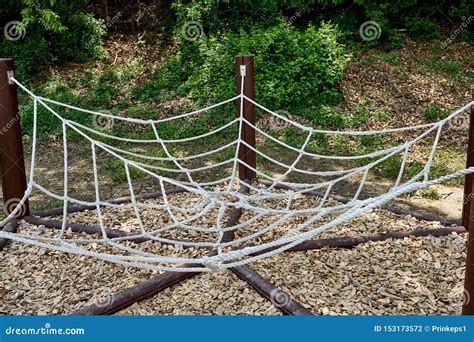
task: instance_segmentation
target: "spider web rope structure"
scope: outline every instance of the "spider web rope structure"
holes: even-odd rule
[[[474,102],[469,103],[438,122],[394,129],[358,131],[332,131],[309,127],[265,107],[245,95],[243,89],[245,75],[242,74],[242,90],[239,95],[199,110],[165,118],[148,120],[87,110],[36,95],[13,77],[12,80],[33,99],[33,127],[29,179],[24,196],[0,225],[4,225],[16,215],[35,190],[63,203],[62,227],[54,236],[20,231],[16,233],[0,231],[0,237],[53,250],[84,255],[124,265],[159,270],[204,272],[243,265],[284,251],[331,228],[348,221],[403,194],[456,178],[474,172],[474,168],[463,169],[430,180],[430,173],[443,128],[451,121],[472,107]],[[52,191],[38,182],[36,165],[38,122],[41,108],[57,119],[62,127],[62,139],[64,163],[62,192]],[[376,137],[388,134],[400,134],[407,137],[406,141],[384,148],[366,153],[353,155],[315,153],[311,147],[320,135],[332,137]],[[91,151],[94,198],[86,200],[71,196],[68,136],[72,133],[87,142]],[[241,116],[231,118],[218,127],[183,138],[166,136],[160,129],[168,124],[184,120],[196,121],[205,113],[232,104],[239,99]],[[103,198],[98,158],[105,155],[114,160],[118,172],[125,172],[130,202],[120,204]],[[265,115],[281,121],[288,128],[302,132],[301,144],[297,147],[277,137],[260,125],[251,123],[242,115],[244,102],[251,103]],[[401,155],[397,178],[387,191],[381,194],[362,196],[370,172],[392,157]],[[67,209],[74,204],[92,206],[102,235],[94,239],[71,233],[67,226],[74,217]],[[135,125],[141,127],[136,135],[123,137],[79,122],[67,116],[70,110],[102,120],[112,120],[122,125]],[[111,238],[107,233],[108,210],[128,210],[133,212],[135,228],[128,236]],[[244,125],[252,127],[259,136],[270,144],[295,154],[290,163],[279,160],[278,156],[254,147],[241,138]],[[406,167],[411,149],[429,136],[434,136],[426,161],[418,172],[407,177]],[[135,173],[145,174],[155,181],[163,197],[157,202],[139,200],[134,184]],[[222,135],[231,128],[231,142],[193,154],[179,155],[172,146],[176,144],[196,144],[204,146],[210,137]],[[238,151],[243,145],[254,151],[258,157],[284,170],[275,175],[249,165],[238,157]],[[344,204],[330,200],[335,187],[357,178],[351,201]],[[239,164],[252,169],[265,184],[245,183],[238,175]],[[246,213],[235,226],[225,226],[225,220],[232,208],[240,208]],[[175,203],[171,189],[180,189],[195,200],[190,203]],[[305,206],[297,205],[298,200],[311,192],[321,193],[317,200]],[[159,245],[163,249],[148,250],[132,240],[142,238]],[[164,252],[170,243],[180,250],[191,248],[195,253],[182,255]],[[223,154],[226,158],[193,168],[193,162]],[[155,148],[160,150],[160,154],[151,154],[133,147],[147,145],[145,151]],[[197,177],[199,173],[218,175],[211,181]],[[337,167],[317,169],[325,161],[336,163]],[[201,267],[186,268],[176,266],[183,263],[201,264]],[[227,232],[234,232],[236,236],[230,241],[224,237]],[[310,168],[303,162],[304,158],[311,158]],[[62,108],[67,114],[60,115],[56,107]],[[214,249],[214,254],[198,253]],[[291,179],[295,172],[303,177]],[[243,187],[249,191],[240,191]]]

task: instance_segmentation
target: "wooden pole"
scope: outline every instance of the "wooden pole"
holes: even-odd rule
[[[142,301],[151,297],[174,285],[192,277],[200,274],[200,272],[175,272],[167,271],[146,281],[133,286],[118,293],[107,299],[110,304],[104,305],[96,303],[73,312],[70,314],[74,316],[97,315],[111,315],[124,309],[132,305],[137,302]],[[203,267],[199,264],[184,264],[180,267],[190,268],[195,267]],[[213,252],[206,255],[211,256],[216,253],[213,250]]]
[[[14,67],[12,59],[0,59],[0,142],[1,160],[0,164],[4,205],[4,209],[7,215],[13,210],[24,195],[27,188],[21,129],[20,126],[18,106],[17,88],[15,84],[9,80],[9,75],[13,75]],[[23,207],[16,216],[18,218],[29,214],[29,205],[27,200]]]
[[[378,208],[389,211],[397,215],[402,215],[404,216],[408,215],[421,220],[430,221],[435,221],[439,223],[444,226],[457,226],[462,225],[461,220],[450,219],[444,216],[436,215],[413,210],[409,209],[406,209],[390,205],[384,204]],[[350,198],[335,194],[331,194],[327,197],[342,203],[347,203],[351,201]],[[320,197],[321,198],[325,195],[324,192],[312,191],[306,191],[302,193],[303,195]],[[276,184],[275,187],[276,189],[295,190],[293,187],[282,184]],[[274,183],[260,179],[260,183],[268,186]]]
[[[118,293],[113,296],[109,305],[99,305],[96,303],[90,306],[81,309],[72,313],[72,315],[103,315],[115,313],[137,302],[148,298],[182,281],[199,274],[201,272],[177,272],[167,271],[142,283],[136,285]],[[229,218],[226,223],[226,227],[228,227],[236,225],[242,214],[242,209],[234,207],[231,211]],[[193,268],[191,267],[201,267],[204,265],[196,264],[186,264],[177,267]],[[211,250],[205,255],[210,256],[214,256],[218,252],[215,250]],[[241,190],[242,192],[247,191],[245,185]]]
[[[2,230],[2,231],[10,233],[16,233],[20,222],[16,219],[12,219],[6,223]],[[0,251],[2,251],[2,250],[10,240],[9,240],[5,238],[0,238]]]
[[[240,95],[242,88],[242,74],[244,74],[243,94],[253,100],[255,99],[254,78],[254,61],[253,56],[249,55],[244,56],[235,56],[236,78],[236,89],[237,95]],[[239,177],[242,181],[246,179],[250,181],[256,179],[256,172],[247,166],[248,165],[256,169],[256,152],[244,144],[240,144],[237,158],[247,164],[247,165],[239,163]],[[242,115],[247,121],[253,125],[255,125],[255,105],[250,102],[250,101],[238,98],[236,102],[237,104],[237,116],[240,117]],[[256,147],[255,138],[255,129],[248,124],[244,122],[242,126],[241,135],[241,139],[254,148]],[[243,101],[243,105],[241,109],[241,101]]]
[[[63,207],[59,207],[53,208],[32,212],[31,215],[39,217],[45,217],[62,215],[64,210]],[[72,205],[67,207],[67,213],[72,213],[84,211],[89,210],[96,210],[98,206],[94,205]],[[163,192],[158,192],[147,193],[135,196],[135,200],[142,200],[159,198],[163,196]],[[127,196],[119,198],[111,199],[105,201],[111,204],[122,204],[131,202],[131,196]],[[168,195],[171,194],[187,192],[187,190],[179,188],[177,189],[172,189],[164,191],[164,193]]]
[[[461,226],[453,227],[427,229],[417,229],[410,231],[403,231],[382,233],[364,236],[344,237],[327,238],[323,239],[307,240],[286,250],[285,252],[297,252],[320,249],[325,247],[334,248],[352,248],[364,243],[382,241],[390,239],[401,239],[413,237],[423,237],[430,236],[437,237],[446,236],[454,233],[461,234],[466,232],[465,228]],[[276,246],[251,254],[251,256],[260,255],[272,251],[282,246]]]
[[[474,196],[474,174],[469,174],[465,176],[464,197],[462,220],[464,227],[468,230],[467,249],[467,255],[465,276],[463,302],[462,315],[474,315],[474,298],[470,298],[474,295],[474,212],[474,202],[472,197]],[[470,116],[469,135],[466,166],[469,168],[474,166],[474,110],[471,110]]]
[[[289,294],[278,288],[263,277],[247,265],[230,268],[230,270],[240,278],[245,281],[263,297],[271,301],[273,305],[283,313],[283,314],[288,315],[302,316],[313,315],[313,313],[302,305],[293,299]]]
[[[474,218],[474,203],[473,199],[474,195],[474,174],[467,174],[465,177],[464,192],[464,196],[462,216],[462,222],[467,231],[470,227],[472,225],[471,221],[471,217]],[[471,110],[470,117],[469,130],[468,143],[466,165],[467,168],[474,166],[474,110]]]

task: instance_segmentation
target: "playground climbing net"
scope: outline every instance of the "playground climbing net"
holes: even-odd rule
[[[473,102],[469,103],[438,122],[394,129],[357,131],[332,131],[306,126],[279,112],[272,111],[245,95],[243,88],[246,73],[241,73],[242,89],[237,96],[196,111],[157,119],[142,119],[87,110],[36,95],[12,76],[11,80],[33,99],[33,126],[31,146],[31,161],[26,192],[6,218],[1,222],[2,226],[17,215],[34,190],[63,203],[62,226],[54,235],[29,234],[23,230],[15,233],[0,230],[0,237],[58,251],[80,254],[130,266],[157,270],[190,271],[204,272],[247,264],[284,251],[331,228],[348,221],[403,194],[456,178],[474,171],[472,167],[432,179],[430,173],[443,128],[473,106]],[[54,117],[61,126],[64,163],[62,194],[48,189],[37,181],[38,121],[45,112]],[[68,178],[70,154],[68,148],[68,138],[72,133],[90,144],[94,198],[87,200],[73,198]],[[378,150],[356,155],[314,153],[314,145],[320,137],[376,137],[393,134],[409,138]],[[232,117],[218,127],[186,137],[175,138],[162,132],[161,128],[184,119],[195,124],[206,113],[238,102],[240,115]],[[98,157],[105,155],[115,160],[117,171],[124,172],[130,201],[123,203],[104,199],[101,189]],[[399,155],[398,176],[388,189],[381,194],[362,196],[370,173],[385,161]],[[69,225],[71,217],[70,208],[79,205],[93,207],[101,234],[94,239],[78,234],[70,234]],[[243,114],[245,104],[253,104],[261,114],[283,123],[287,130],[296,130],[302,134],[299,145],[289,143],[264,126],[250,122]],[[109,209],[133,211],[136,230],[124,236],[110,236],[104,214]],[[134,135],[124,136],[76,121],[68,112],[77,112],[94,118],[95,122],[102,120],[116,123],[115,132],[123,125],[138,126]],[[411,149],[430,135],[433,139],[422,168],[408,177],[406,170]],[[159,201],[143,200],[136,192],[133,181],[137,172],[154,179],[161,194]],[[203,253],[192,256],[161,253],[140,248],[140,239],[166,246],[170,244],[214,253]],[[292,153],[291,162],[279,160],[279,153],[272,154],[256,148],[243,138],[244,127],[254,129],[258,143],[264,140],[271,145]],[[202,152],[185,155],[177,153],[176,144],[196,144],[203,146],[214,136],[229,136],[230,129],[231,141],[216,147],[210,145]],[[258,158],[279,167],[282,171],[275,175],[250,164],[238,156],[241,148],[254,152]],[[332,193],[337,186],[357,179],[354,192],[347,203],[332,201]],[[250,182],[239,177],[238,170],[241,165],[253,171],[262,182]],[[195,199],[192,205],[175,203],[172,192],[177,189]],[[309,193],[319,193],[318,201],[310,206],[295,205],[296,200]],[[225,224],[230,212],[236,208],[245,212],[241,220],[232,225]],[[226,156],[220,161],[207,162],[197,168],[192,163],[215,155]],[[151,211],[162,220],[147,222],[142,213]],[[211,181],[198,178],[197,173],[219,176]],[[196,267],[176,267],[183,263],[193,263]],[[272,238],[260,239],[264,236],[279,231]],[[317,168],[327,162],[334,167]],[[108,247],[98,250],[91,245]],[[290,178],[297,173],[301,178]],[[233,232],[232,240],[226,237]]]

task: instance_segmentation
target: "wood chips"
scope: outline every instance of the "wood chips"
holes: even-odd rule
[[[260,261],[250,266],[275,285],[288,292],[296,300],[315,314],[324,315],[357,314],[459,314],[462,305],[465,256],[465,235],[452,234],[441,238],[410,238],[363,244],[351,249],[324,249],[312,251],[284,253]],[[109,304],[113,294],[160,274],[148,270],[129,268],[83,256],[60,253],[14,242],[8,244],[0,253],[0,314],[23,315],[67,314],[94,303]],[[281,314],[270,302],[262,298],[246,283],[227,270],[198,275],[174,286],[148,299],[122,310],[119,314],[132,315],[227,315],[231,314],[260,315],[277,315]],[[320,235],[315,238],[367,235],[376,233],[440,227],[439,223],[422,221],[409,217],[400,217],[381,209],[366,214]],[[73,214],[84,223],[94,224],[91,212]],[[196,256],[197,250],[172,250],[173,255]],[[35,227],[22,222],[20,231],[49,229]],[[156,247],[149,241],[147,248],[153,251],[167,246]],[[117,222],[126,222],[122,216]]]

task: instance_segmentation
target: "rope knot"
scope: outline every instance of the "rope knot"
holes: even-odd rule
[[[203,256],[202,259],[202,264],[208,268],[212,271],[216,271],[223,268],[222,266],[222,262],[216,260],[215,258],[207,256]]]

